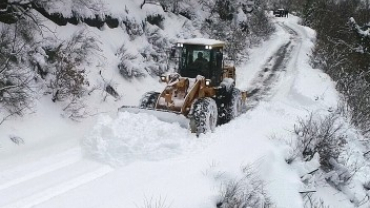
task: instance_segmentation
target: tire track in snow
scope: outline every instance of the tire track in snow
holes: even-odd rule
[[[297,44],[299,37],[298,33],[283,23],[278,22],[277,25],[287,32],[290,36],[290,41],[286,44],[280,47],[274,55],[270,57],[264,66],[262,71],[258,75],[252,82],[252,85],[257,86],[252,90],[248,93],[247,107],[247,111],[257,106],[260,100],[267,99],[272,93],[273,86],[279,79],[280,73],[286,71],[287,65],[292,59],[294,55],[292,52],[296,50],[298,44],[300,49],[300,43]]]
[[[31,207],[44,202],[52,198],[69,191],[75,188],[105,175],[114,170],[112,167],[98,163],[97,162],[84,159],[80,148],[72,148],[65,151],[44,157],[40,160],[6,169],[0,172],[0,207],[11,208],[24,208]]]
[[[80,186],[103,176],[109,173],[114,169],[109,166],[104,166],[96,170],[82,175],[81,175],[70,180],[62,183],[55,186],[50,187],[27,197],[12,203],[6,205],[2,208],[30,208],[41,203],[46,201],[56,196],[60,195]]]
[[[302,60],[302,55],[303,51],[303,45],[304,41],[308,39],[307,34],[303,27],[296,24],[293,25],[289,22],[278,22],[278,25],[290,34],[292,35],[291,39],[295,42],[295,46],[292,53],[291,57],[287,65],[287,69],[289,69],[285,75],[284,82],[280,82],[278,86],[280,90],[275,92],[274,97],[279,99],[280,98],[290,96],[292,95],[301,97],[296,101],[299,101],[306,98],[304,96],[302,97],[299,92],[298,92],[292,87],[296,81],[298,73],[300,69],[300,63],[309,61],[307,60]],[[308,99],[306,102],[310,102]]]
[[[0,191],[13,186],[32,179],[43,175],[57,170],[75,163],[81,160],[81,152],[79,148],[75,148],[61,153],[51,158],[45,158],[39,161],[25,165],[12,169],[0,172]]]

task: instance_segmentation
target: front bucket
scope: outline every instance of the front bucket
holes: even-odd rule
[[[187,118],[182,114],[178,112],[169,111],[146,108],[141,108],[133,106],[123,106],[118,110],[121,112],[137,113],[135,114],[142,113],[149,114],[154,116],[160,120],[165,122],[172,123],[178,123],[181,127],[186,128],[188,128],[189,124],[189,119]]]

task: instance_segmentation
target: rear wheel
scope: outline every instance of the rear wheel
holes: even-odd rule
[[[198,137],[201,133],[205,133],[209,131],[214,131],[216,127],[218,117],[217,106],[216,102],[211,98],[205,97],[207,98],[202,98],[195,100],[193,104],[192,105],[189,115],[190,122],[189,124],[191,132],[196,134]]]
[[[148,92],[143,95],[140,101],[140,108],[155,108],[156,103],[160,94],[161,93],[157,92],[151,91],[152,92]]]

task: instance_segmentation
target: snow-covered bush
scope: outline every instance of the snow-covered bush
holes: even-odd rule
[[[141,64],[137,64],[144,61],[137,55],[134,55],[129,52],[125,45],[122,45],[121,47],[116,54],[120,59],[120,63],[118,65],[119,72],[124,78],[128,78],[129,79],[135,77],[143,77],[146,75],[145,74],[142,68],[140,68]]]
[[[68,118],[74,121],[79,121],[87,117],[88,116],[87,107],[84,103],[82,98],[78,97],[74,97],[63,109],[62,117]]]
[[[331,171],[325,175],[325,179],[333,186],[338,190],[340,190],[344,187],[349,184],[350,181],[353,177],[356,171],[352,171],[343,165],[339,163],[332,158],[330,161],[333,171]]]
[[[141,22],[142,23],[139,23],[135,20],[128,17],[126,17],[122,22],[125,27],[125,29],[127,33],[130,37],[131,39],[135,39],[135,38],[144,34],[145,23]]]
[[[179,7],[179,3],[180,4],[185,0],[158,0],[164,9],[166,11],[170,11],[174,13],[178,14],[180,9]]]
[[[142,53],[143,54],[145,54],[146,70],[150,73],[148,74],[160,75],[167,71],[168,56],[167,52],[171,45],[168,39],[162,34],[162,30],[159,28],[155,26],[148,25],[145,29],[145,34],[151,47],[146,47]]]
[[[363,134],[368,135],[370,134],[370,99],[369,101],[370,93],[370,81],[366,80],[367,72],[355,72],[349,73],[344,71],[341,76],[338,80],[337,85],[338,90],[342,92],[347,101],[347,105],[348,105],[347,109],[349,112],[351,121],[354,125],[362,130]]]
[[[315,114],[310,113],[309,118],[305,120],[306,119],[299,119],[298,124],[294,126],[294,132],[297,137],[297,150],[302,156],[304,160],[308,161],[312,159],[317,152],[320,157],[320,163],[323,170],[330,171],[333,167],[330,159],[337,159],[342,150],[342,148],[345,142],[344,138],[342,136],[340,131],[342,127],[337,121],[339,118],[338,114],[334,113],[331,113],[325,117],[321,117]]]
[[[368,181],[369,163],[364,154],[362,148],[358,149],[358,141],[363,139],[362,134],[347,124],[347,120],[342,117],[335,111],[324,116],[311,113],[307,119],[301,119],[298,125],[300,128],[296,126],[294,132],[297,143],[291,147],[296,152],[289,154],[292,166],[297,168],[301,173],[301,180],[305,185],[305,189],[310,191],[304,193],[305,207],[326,207],[330,202],[326,197],[323,202],[320,194],[315,191],[325,187],[339,193],[347,197],[350,203],[355,207],[362,207],[369,203],[369,192],[366,188]],[[302,156],[303,148],[310,149],[306,158]],[[311,154],[315,155],[311,159]],[[327,141],[322,142],[323,138]]]
[[[244,168],[243,172],[244,176],[241,180],[237,181],[231,181],[225,185],[222,189],[222,197],[220,201],[216,203],[217,208],[267,208],[274,207],[267,193],[266,192],[264,182],[258,178],[256,173],[252,172],[249,168]]]
[[[162,21],[163,23],[164,17],[162,15],[158,14],[154,15],[151,15],[147,16],[146,21],[153,25],[157,25],[158,27],[163,28]]]
[[[80,31],[72,36],[71,40],[61,43],[54,47],[46,48],[47,60],[49,70],[52,75],[49,79],[48,87],[52,90],[52,99],[54,102],[58,101],[62,101],[72,97],[82,97],[85,93],[86,87],[90,84],[85,73],[85,66],[92,63],[92,59],[98,55],[101,49],[99,47],[99,42],[94,37],[90,36],[84,31]]]
[[[153,75],[160,75],[167,71],[168,56],[167,52],[170,47],[169,41],[162,32],[163,32],[157,25],[146,24],[143,31],[147,40],[149,44],[145,45],[143,48],[139,48],[138,51],[140,55],[137,55],[137,51],[133,52],[128,50],[128,46],[125,44],[122,45],[116,54],[120,58],[120,62],[118,66],[119,72],[124,78],[143,77],[148,74]]]

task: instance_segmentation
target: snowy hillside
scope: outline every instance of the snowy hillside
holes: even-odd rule
[[[280,18],[270,17],[276,28],[275,33],[265,42],[249,51],[249,58],[237,65],[237,84],[240,89],[249,90],[248,111],[225,125],[217,127],[214,133],[202,134],[199,138],[176,123],[164,123],[151,115],[117,112],[121,105],[136,105],[144,92],[163,89],[163,84],[159,82],[156,76],[144,70],[156,63],[149,55],[146,61],[134,60],[129,68],[145,75],[130,79],[123,78],[117,68],[121,57],[117,55],[123,47],[132,55],[143,53],[153,54],[156,50],[146,35],[133,38],[122,28],[109,28],[105,25],[101,30],[84,24],[59,26],[46,19],[44,24],[55,32],[60,40],[66,40],[81,29],[97,40],[99,51],[85,67],[89,78],[91,94],[85,97],[86,112],[80,122],[71,121],[63,110],[65,103],[54,104],[50,96],[43,96],[32,104],[34,112],[25,117],[13,117],[0,125],[0,207],[68,208],[95,207],[150,208],[193,208],[266,207],[289,208],[318,207],[369,207],[370,185],[370,161],[363,156],[362,137],[346,121],[339,111],[341,99],[335,88],[335,83],[323,71],[310,67],[309,60],[315,39],[315,31],[300,25],[298,17]],[[142,10],[139,2],[127,1],[123,5],[117,1],[110,1],[104,7],[106,14],[140,24],[148,13],[160,13],[166,17],[160,30],[156,26],[148,25],[147,31],[159,31],[168,41],[166,47],[170,47],[177,39],[202,36],[197,28],[197,20],[191,23],[185,17],[164,12],[162,7],[152,4],[144,5]],[[305,144],[306,133],[302,128],[310,118],[322,131],[328,118],[332,122],[328,131],[335,140],[340,148],[337,160],[331,163],[332,169],[326,170],[323,165],[326,161],[321,147],[335,147],[315,138],[311,144]],[[58,5],[58,11],[68,18],[74,5],[67,0],[65,5]],[[101,89],[109,83],[120,95],[116,98]],[[313,149],[313,153],[302,150],[302,146]],[[49,7],[47,11],[51,12],[56,8]],[[92,14],[80,12],[86,17]],[[157,63],[165,68],[166,63]],[[165,56],[165,51],[157,54]],[[334,148],[330,153],[337,154]],[[51,37],[54,33],[45,33]],[[126,16],[120,11],[127,11]]]

